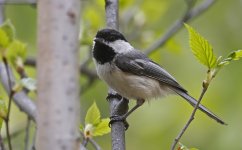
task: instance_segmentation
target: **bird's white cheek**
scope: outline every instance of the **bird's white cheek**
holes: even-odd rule
[[[109,46],[113,48],[113,50],[117,51],[115,52],[118,53],[126,53],[132,51],[134,49],[128,42],[121,40],[116,40],[116,41],[108,43]]]

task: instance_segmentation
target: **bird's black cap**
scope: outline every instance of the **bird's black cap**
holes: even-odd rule
[[[118,40],[123,40],[127,42],[127,41],[123,35],[119,32],[113,29],[101,29],[103,30],[99,30],[96,35],[96,39],[97,38],[103,39],[108,42],[112,42]]]

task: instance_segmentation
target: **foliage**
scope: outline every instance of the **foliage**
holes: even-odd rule
[[[17,69],[18,68],[23,68],[23,64],[26,58],[27,49],[26,48],[26,44],[16,39],[15,33],[15,29],[13,25],[9,19],[0,26],[0,50],[3,58],[7,58],[5,59],[11,62],[10,63]]]
[[[4,51],[15,38],[15,29],[10,20],[7,20],[7,21],[3,23],[0,27],[0,48],[2,52],[2,50]]]
[[[189,32],[190,40],[189,39],[190,46],[192,50],[193,53],[199,61],[210,69],[214,67],[215,67],[216,63],[216,58],[213,52],[213,49],[211,44],[203,37],[190,26],[187,24],[185,24],[185,26]]]
[[[215,106],[215,113],[227,120],[229,120],[230,128],[219,127],[202,114],[197,114],[203,118],[196,121],[198,126],[191,128],[192,134],[188,133],[183,139],[192,143],[196,142],[200,149],[215,149],[220,146],[221,149],[239,149],[241,146],[240,138],[242,134],[237,132],[242,129],[239,121],[241,116],[236,114],[242,114],[241,103],[241,86],[240,82],[241,74],[241,61],[222,72],[225,74],[216,80],[218,84],[214,85],[214,92],[209,93],[209,97],[220,102],[212,105],[212,101],[206,101],[206,104],[213,110]],[[170,1],[160,1],[162,0],[146,1],[134,0],[128,1],[122,0],[120,3],[120,29],[127,37],[127,38],[133,45],[142,50],[146,48],[166,32],[169,27],[181,17],[183,12],[186,8],[185,1],[176,0]],[[127,145],[128,149],[167,149],[170,145],[171,140],[174,138],[174,128],[180,128],[185,116],[188,115],[190,109],[189,105],[179,103],[174,99],[180,99],[177,97],[169,97],[164,101],[152,101],[147,108],[139,111],[139,114],[134,114],[131,127],[129,127]],[[241,34],[240,32],[242,21],[239,16],[242,12],[240,1],[221,1],[213,6],[205,14],[200,16],[193,22],[206,36],[212,44],[216,44],[214,51],[219,54],[226,54],[231,47],[235,49],[240,48],[241,44]],[[195,87],[200,77],[197,64],[192,61],[190,54],[186,52],[187,49],[186,44],[187,40],[184,36],[184,32],[180,32],[171,39],[172,43],[167,42],[167,47],[163,47],[152,55],[157,63],[161,64],[179,80],[189,93],[195,96],[199,88],[190,88]],[[16,27],[18,38],[28,43],[28,56],[36,56],[36,9],[27,5],[20,6],[16,5],[6,5],[6,18],[10,18]],[[83,7],[81,21],[82,37],[80,38],[86,45],[90,46],[97,30],[105,27],[104,0],[98,0],[96,1],[83,1]],[[82,108],[89,106],[90,102],[86,99],[100,99],[97,103],[103,115],[108,112],[107,107],[108,103],[103,101],[106,96],[106,86],[101,82],[97,82],[81,95]],[[25,120],[24,114],[18,112],[18,109],[13,110],[17,115],[12,115],[11,121],[14,125],[12,130],[22,130],[21,126]],[[130,21],[140,11],[144,13],[145,24],[138,28],[134,23]],[[110,143],[106,142],[109,140],[106,136],[99,139],[100,144],[102,144],[103,149],[110,149]],[[85,60],[90,51],[90,48],[85,49],[81,44],[81,61]],[[25,69],[30,76],[35,76],[35,69],[28,67]],[[172,54],[168,51],[174,50],[174,45],[178,45],[180,51]],[[23,138],[14,138],[19,142],[16,149],[19,149],[20,142]],[[159,114],[159,117],[150,117],[152,113]],[[205,137],[214,137],[213,144],[203,144],[211,142],[211,138]],[[228,57],[217,57],[220,62]],[[206,132],[201,132],[200,127],[207,128]],[[81,76],[83,81],[89,81],[86,77]],[[204,138],[198,142],[197,137]],[[88,67],[93,68],[92,63]],[[195,70],[188,70],[195,67]],[[176,101],[166,101],[171,99]],[[165,114],[169,114],[168,119]],[[225,17],[218,17],[218,13],[219,15]],[[215,127],[211,129],[211,125]]]
[[[7,50],[6,55],[7,58],[13,66],[18,67],[22,67],[23,69],[23,64],[26,58],[27,49],[26,48],[26,44],[18,40],[14,40],[9,46]]]
[[[211,44],[194,29],[190,26],[188,24],[184,24],[187,29],[188,30],[190,39],[189,38],[190,48],[191,48],[193,53],[198,60],[204,65],[208,67],[207,78],[204,82],[203,85],[206,89],[208,87],[211,81],[217,74],[220,69],[226,65],[227,65],[233,60],[239,60],[242,56],[242,50],[239,50],[231,52],[225,59],[221,59],[224,57],[220,56],[217,59],[213,51],[213,48]]]
[[[100,111],[95,102],[94,102],[90,108],[88,110],[85,119],[85,126],[84,128],[81,124],[80,129],[84,133],[85,138],[91,138],[97,136],[101,136],[110,132],[110,129],[108,125],[110,120],[109,118],[105,118],[101,119]]]
[[[6,107],[4,101],[0,99],[0,130],[2,126],[2,122],[5,121],[6,127],[6,132],[8,145],[10,150],[12,150],[11,137],[9,127],[9,120],[12,100],[14,95],[17,90],[21,89],[21,87],[25,87],[31,89],[31,90],[35,88],[33,81],[27,79],[21,81],[21,86],[16,86],[12,87],[11,82],[11,78],[9,66],[9,60],[11,61],[10,62],[15,68],[19,74],[24,73],[24,67],[23,63],[26,56],[26,48],[25,44],[15,38],[15,29],[11,22],[8,19],[7,21],[3,23],[0,27],[0,52],[5,67],[8,80],[8,83],[10,90],[8,97],[8,107]],[[0,143],[1,146],[4,143]]]
[[[234,51],[229,54],[226,58],[222,60],[222,59],[221,55],[218,60],[218,67],[224,66],[229,64],[232,60],[239,60],[242,56],[242,50],[236,50],[238,51]]]
[[[0,44],[1,52],[4,52],[6,47],[8,46],[10,42],[9,39],[9,38],[4,30],[0,28]]]
[[[6,32],[4,33],[6,33],[8,37],[10,42],[11,42],[15,39],[16,33],[15,32],[15,28],[10,20],[6,20],[1,26],[0,28],[4,31]]]

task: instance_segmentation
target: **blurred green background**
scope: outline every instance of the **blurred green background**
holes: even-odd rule
[[[180,141],[188,147],[195,147],[201,150],[237,150],[242,149],[242,120],[241,116],[242,112],[242,61],[237,61],[232,63],[224,68],[213,81],[206,94],[202,102],[206,106],[229,124],[227,126],[223,126],[217,123],[200,112],[197,113],[195,119]],[[184,125],[188,119],[192,111],[192,107],[180,97],[176,96],[170,96],[159,100],[154,100],[147,103],[130,116],[128,120],[130,127],[127,132],[126,139],[127,149],[132,150],[144,150],[148,149],[157,150],[169,150],[173,140]],[[137,48],[142,50],[146,48],[158,38],[179,18],[180,18],[186,9],[186,0],[128,0],[130,1],[120,0],[120,29],[126,36],[129,42]],[[220,0],[204,13],[189,23],[211,43],[217,56],[226,56],[231,50],[237,50],[242,48],[242,21],[241,17],[242,11],[242,1],[238,0],[232,1]],[[189,47],[187,31],[183,28],[164,46],[160,48],[154,53],[150,57],[169,71],[194,97],[198,97],[201,91],[201,84],[205,77],[207,69],[194,58]],[[105,27],[105,21],[104,0],[82,0],[82,11],[80,41],[81,45],[80,52],[80,63],[87,59],[89,53],[93,38],[98,29]],[[16,27],[17,37],[28,44],[28,52],[29,56],[36,56],[36,46],[37,12],[36,8],[28,5],[6,5],[5,10],[6,18],[10,19]],[[104,82],[98,80],[81,94],[82,120],[88,107],[95,101],[100,109],[103,117],[109,117],[109,111],[108,103],[105,99],[107,94],[107,87]],[[11,113],[11,131],[15,134],[13,144],[19,148],[23,146],[24,129],[26,122],[26,116],[15,108]],[[94,138],[104,150],[111,149],[111,142],[110,135]],[[31,77],[35,77],[35,72],[33,68],[28,68],[27,71]],[[86,77],[81,77],[80,84],[83,86],[88,82]],[[136,101],[130,101],[130,108],[134,105]],[[204,0],[197,0],[198,6]],[[93,63],[90,63],[90,68],[94,69]],[[90,145],[89,149],[94,149]]]

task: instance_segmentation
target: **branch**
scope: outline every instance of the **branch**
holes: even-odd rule
[[[29,117],[28,116],[27,121],[25,132],[25,135],[24,144],[25,142],[24,146],[24,150],[28,150],[29,148],[29,143],[30,129],[31,121]]]
[[[36,122],[36,106],[34,102],[27,96],[25,92],[21,91],[14,94],[13,99],[14,101],[21,111],[25,112],[30,118]],[[9,89],[7,73],[5,67],[3,63],[0,63],[0,79],[4,88],[8,94],[10,94],[10,90]],[[10,78],[12,85],[15,85],[15,83],[13,75],[11,71],[10,72]],[[9,69],[10,71],[10,68]]]
[[[94,139],[90,138],[87,140],[92,144],[95,149],[96,150],[101,150],[101,148],[98,144],[97,142],[96,144],[96,141]],[[87,149],[86,148],[83,144],[79,145],[81,146],[80,149],[81,150]],[[80,133],[82,137],[84,141],[85,139],[85,137],[83,133],[81,131]]]
[[[196,112],[203,97],[207,90],[207,88],[203,87],[202,91],[196,105],[195,106],[193,111],[189,119],[183,128],[175,139],[172,145],[171,150],[174,150],[176,146],[180,139],[187,129],[193,120]]]
[[[109,88],[107,100],[108,100],[110,107],[110,116],[121,116],[127,113],[128,109],[128,101],[124,100],[120,100],[122,99],[121,95],[120,97],[117,92],[110,88]],[[120,122],[120,121],[118,122],[113,122],[111,126],[112,145],[112,150],[125,150],[125,126],[124,122]]]
[[[7,75],[8,80],[7,84],[8,83],[9,90],[10,92],[8,96],[9,97],[8,101],[7,114],[6,118],[4,118],[4,119],[6,126],[7,141],[8,141],[9,150],[12,150],[11,138],[10,136],[9,121],[10,114],[12,101],[13,96],[15,92],[12,89],[13,85],[12,87],[12,83],[10,77],[10,70],[8,62],[5,56],[3,55],[2,59],[3,59],[4,64]]]
[[[198,6],[194,8],[190,7],[189,6],[186,12],[185,12],[183,16],[179,19],[172,25],[171,26],[163,36],[162,36],[149,47],[145,50],[145,54],[147,54],[148,55],[157,50],[157,48],[158,48],[162,46],[174,35],[183,27],[183,23],[191,20],[198,16],[207,10],[211,5],[215,3],[215,0],[207,0]]]
[[[90,143],[94,146],[95,150],[101,150],[101,147],[97,144],[99,143],[95,143],[97,142],[91,138],[90,140],[89,138]]]
[[[3,143],[3,139],[1,135],[0,136],[0,150],[5,150],[5,148]]]
[[[119,28],[118,15],[120,14],[118,13],[119,7],[118,9],[119,5],[119,0],[105,0],[105,4],[106,18],[106,25],[109,29],[110,28],[118,30]]]
[[[128,105],[128,101],[123,101],[121,104],[120,99],[121,98],[113,89],[109,88],[107,100],[109,101],[110,109],[110,115],[113,116],[119,116],[123,115],[128,112],[127,111]],[[112,149],[115,150],[124,150],[125,148],[125,126],[124,122],[113,122],[111,126],[112,145]],[[106,24],[108,28],[110,28],[118,30],[118,16],[119,4],[119,0],[105,0],[106,21]]]

